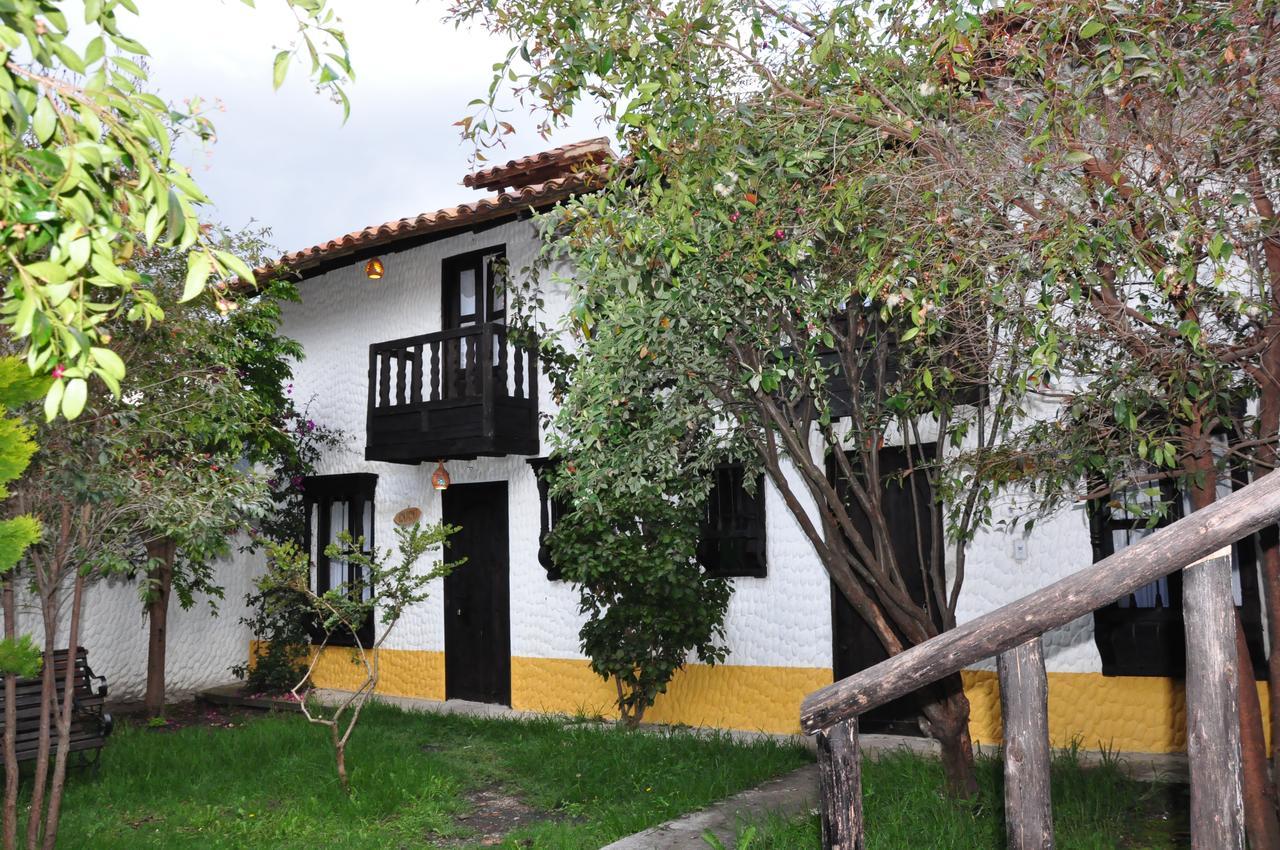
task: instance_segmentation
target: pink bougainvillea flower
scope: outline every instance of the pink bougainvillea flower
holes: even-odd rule
[[[54,368],[52,371],[52,376],[54,379],[58,379],[62,378],[65,373],[66,369],[63,365],[59,363]]]

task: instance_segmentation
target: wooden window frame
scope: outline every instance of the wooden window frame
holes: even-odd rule
[[[330,590],[330,560],[324,552],[331,530],[332,504],[345,501],[349,506],[346,532],[357,538],[363,533],[364,507],[369,506],[369,527],[364,544],[364,552],[375,552],[376,506],[375,492],[378,475],[370,473],[350,473],[306,477],[303,483],[304,507],[306,522],[306,538],[315,572],[315,591],[321,594]],[[375,618],[371,615],[353,634],[349,632],[333,632],[327,635],[329,645],[354,646],[357,638],[364,647],[372,646],[375,634]],[[318,620],[312,627],[313,641],[323,642],[327,636]],[[348,563],[347,583],[358,581],[357,567]]]
[[[715,480],[706,500],[696,557],[707,575],[724,578],[766,578],[768,574],[767,555],[767,525],[766,500],[763,475],[757,475],[754,494],[745,488],[745,467],[740,463],[719,464],[714,472]]]
[[[1185,636],[1182,610],[1181,571],[1167,576],[1168,600],[1163,607],[1122,606],[1119,599],[1093,612],[1094,641],[1100,655],[1103,676],[1156,677],[1182,679],[1185,675]],[[1255,534],[1232,545],[1232,554],[1240,581],[1241,604],[1236,606],[1244,629],[1256,678],[1266,679],[1267,664],[1262,622],[1257,560],[1257,542]],[[1091,546],[1095,564],[1122,548],[1115,545],[1114,532],[1144,528],[1147,522],[1139,517],[1114,518],[1108,504],[1113,497],[1106,496],[1087,502]],[[1182,502],[1172,484],[1165,482],[1161,498],[1170,505],[1167,513],[1153,528],[1164,527],[1183,516]],[[1231,485],[1234,491],[1246,485],[1247,478],[1242,471],[1233,470]]]

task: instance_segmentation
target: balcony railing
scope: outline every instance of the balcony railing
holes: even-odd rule
[[[537,402],[537,366],[535,353],[512,342],[505,325],[491,322],[370,345],[366,459],[411,463],[440,459],[538,453]]]

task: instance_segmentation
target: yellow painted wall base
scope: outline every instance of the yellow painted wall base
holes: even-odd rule
[[[1186,750],[1186,709],[1184,684],[1179,680],[1149,677],[1107,677],[1097,673],[1075,673],[1049,672],[1048,679],[1049,731],[1052,745],[1064,748],[1077,741],[1082,748],[1140,752],[1177,752]],[[970,730],[975,742],[995,744],[1001,741],[1001,716],[998,680],[995,672],[968,670],[962,673],[971,709]],[[1269,739],[1269,692],[1265,681],[1258,686],[1265,732]]]
[[[1077,741],[1083,748],[1141,752],[1169,752],[1185,750],[1185,696],[1182,683],[1171,679],[1049,672],[1049,728],[1052,745],[1064,748]],[[679,673],[645,716],[647,722],[797,734],[799,706],[805,695],[833,681],[831,669],[724,665],[690,665]],[[512,707],[518,710],[616,718],[616,688],[593,673],[585,660],[512,657]],[[435,700],[445,699],[444,652],[383,649],[378,693]],[[998,681],[994,672],[971,670],[962,674],[971,708],[970,731],[976,743],[997,744],[1002,739]],[[364,676],[348,649],[326,648],[313,678],[317,686],[344,689],[356,688]],[[1264,721],[1269,716],[1267,686],[1259,684]]]

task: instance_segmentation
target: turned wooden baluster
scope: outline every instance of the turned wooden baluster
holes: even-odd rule
[[[379,352],[379,406],[382,407],[388,406],[390,402],[390,359],[391,353],[386,350]]]
[[[395,352],[397,364],[396,396],[398,405],[404,405],[407,401],[407,397],[406,393],[407,387],[406,370],[408,358],[408,352],[402,349]]]
[[[517,348],[513,357],[513,379],[515,398],[525,398],[524,375],[524,354],[523,349]]]
[[[411,381],[411,399],[412,403],[417,404],[422,401],[423,368],[422,345],[420,344],[413,347]]]
[[[508,360],[507,343],[507,335],[504,328],[498,325],[493,332],[493,344],[497,346],[497,369],[495,387],[497,394],[501,396],[508,395],[507,364]]]
[[[440,372],[440,340],[433,340],[430,344],[430,383],[429,385],[431,401],[439,401],[441,397]]]

